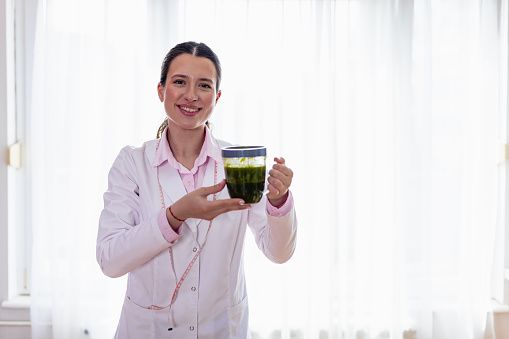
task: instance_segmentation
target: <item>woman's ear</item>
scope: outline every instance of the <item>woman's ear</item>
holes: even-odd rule
[[[221,93],[223,92],[219,91],[216,96],[216,101],[215,102],[217,105],[217,102],[221,96]]]
[[[164,100],[164,86],[160,85],[162,84],[160,83],[159,82],[157,88],[158,96],[161,102],[165,101]]]

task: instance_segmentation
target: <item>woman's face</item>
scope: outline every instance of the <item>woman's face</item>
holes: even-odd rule
[[[158,96],[163,103],[167,115],[172,123],[182,129],[190,130],[202,127],[209,118],[221,94],[217,93],[216,84],[216,70],[212,61],[204,57],[196,57],[189,54],[182,54],[173,59],[169,68],[165,85],[158,84]]]

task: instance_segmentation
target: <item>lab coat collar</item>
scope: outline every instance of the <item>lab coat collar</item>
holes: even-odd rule
[[[204,164],[206,157],[210,157],[216,161],[219,165],[223,165],[223,163],[220,146],[217,141],[213,136],[209,128],[205,126],[205,138],[200,154],[197,159],[198,161],[198,166]],[[168,131],[168,127],[166,127],[162,134],[161,138],[158,141],[158,146],[156,150],[154,158],[152,162],[152,166],[155,167],[160,166],[164,161],[168,161],[172,166],[178,169],[181,165],[176,161],[171,151],[168,141],[167,135]]]

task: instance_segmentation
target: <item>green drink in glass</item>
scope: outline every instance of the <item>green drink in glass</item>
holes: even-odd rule
[[[240,198],[244,200],[246,204],[252,204],[257,203],[261,200],[265,188],[266,166],[266,147],[262,146],[230,146],[221,148],[228,191],[231,198]]]

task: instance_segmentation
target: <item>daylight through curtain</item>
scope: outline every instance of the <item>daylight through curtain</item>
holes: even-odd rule
[[[496,217],[499,104],[505,97],[499,77],[504,61],[498,24],[508,1],[368,0],[348,1],[312,0],[120,1],[47,0],[39,2],[29,132],[32,175],[33,273],[32,317],[34,338],[71,338],[111,336],[118,320],[125,280],[104,278],[95,260],[95,235],[109,168],[123,145],[138,145],[154,136],[165,114],[156,93],[160,65],[168,49],[182,40],[204,41],[219,55],[223,68],[222,95],[212,119],[215,137],[241,144],[264,144],[270,156],[284,156],[296,175],[292,186],[299,220],[298,246],[294,257],[283,266],[267,262],[248,235],[245,256],[250,306],[250,324],[253,339],[284,338],[354,339],[409,338],[482,338],[490,299],[489,288]]]

